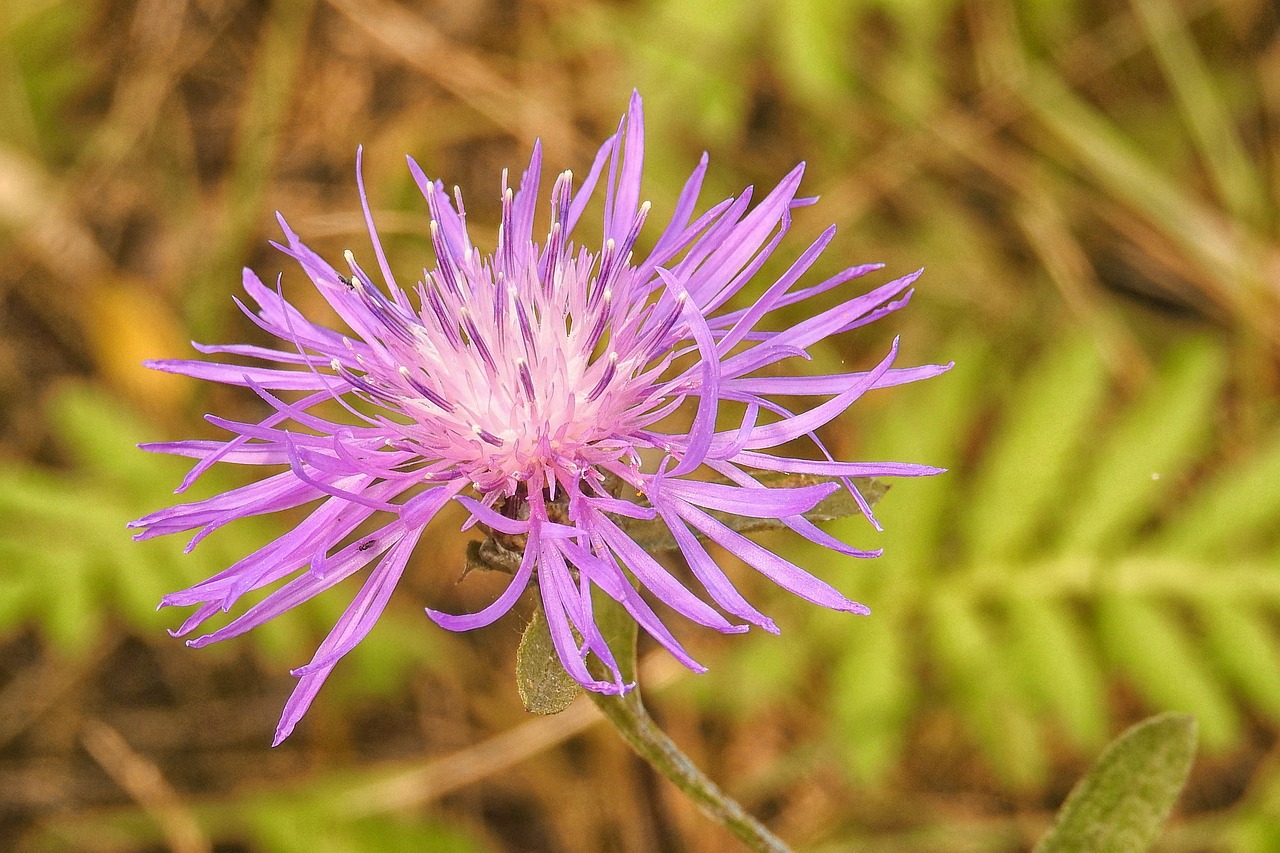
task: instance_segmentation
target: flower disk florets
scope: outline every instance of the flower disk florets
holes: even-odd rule
[[[499,619],[535,583],[554,647],[566,670],[588,689],[616,693],[629,688],[591,613],[593,589],[609,596],[687,667],[703,671],[653,611],[642,590],[693,622],[725,632],[778,628],[744,598],[706,550],[712,541],[774,582],[813,603],[849,612],[868,612],[825,582],[726,525],[725,516],[768,519],[836,552],[869,557],[817,528],[805,515],[838,488],[846,488],[872,518],[850,477],[931,475],[939,469],[907,463],[835,461],[814,434],[866,392],[936,375],[948,366],[893,368],[898,344],[871,370],[820,376],[768,377],[760,371],[904,306],[917,273],[895,280],[774,332],[760,328],[772,312],[852,281],[879,265],[852,267],[805,288],[797,285],[835,235],[829,228],[744,307],[728,307],[752,283],[789,228],[803,169],[799,166],[753,207],[751,189],[695,215],[707,158],[694,170],[648,254],[636,249],[651,206],[639,200],[645,135],[637,95],[616,134],[604,143],[580,186],[564,171],[550,190],[550,225],[540,243],[533,237],[542,159],[539,146],[515,191],[505,185],[496,250],[483,254],[471,244],[460,192],[452,198],[410,159],[409,166],[428,205],[436,264],[408,291],[397,283],[374,229],[357,155],[357,181],[381,284],[346,253],[346,271],[329,266],[280,219],[286,241],[275,246],[298,263],[350,332],[316,325],[247,269],[242,282],[258,308],[247,316],[288,346],[196,346],[201,352],[255,359],[286,367],[180,360],[151,362],[157,369],[250,388],[273,409],[259,424],[208,418],[233,435],[225,441],[181,441],[145,447],[198,459],[179,492],[217,462],[280,468],[254,484],[160,511],[134,522],[140,538],[196,529],[189,548],[218,527],[238,518],[316,504],[298,526],[213,577],[165,598],[164,604],[197,607],[176,634],[186,635],[252,590],[276,587],[233,621],[188,643],[198,646],[243,633],[371,566],[359,593],[309,663],[293,672],[300,680],[278,727],[276,743],[288,735],[336,663],[366,635],[384,609],[428,523],[451,501],[464,506],[468,521],[520,549],[510,585],[493,603],[474,615],[427,614],[450,631],[475,629]],[[662,524],[687,565],[687,576],[671,572],[628,534],[633,523]],[[571,236],[599,184],[604,186],[604,242],[598,252],[574,245]],[[823,458],[799,459],[762,452],[806,436]],[[827,398],[798,414],[774,399],[780,396]],[[593,654],[611,675],[597,680],[584,663]],[[785,486],[765,481],[780,474],[811,477]],[[336,400],[347,416],[326,418]]]
[[[678,299],[653,307],[633,298],[632,246],[650,207],[642,204],[622,244],[610,239],[599,256],[577,249],[563,238],[571,213],[572,173],[564,172],[552,190],[552,222],[543,247],[508,237],[521,229],[512,191],[504,191],[499,245],[493,256],[485,257],[468,244],[449,245],[437,220],[430,223],[440,264],[417,287],[423,310],[388,317],[404,336],[386,343],[395,372],[379,371],[384,404],[400,409],[410,420],[405,436],[424,456],[453,461],[481,494],[508,496],[561,484],[569,489],[583,476],[598,478],[601,464],[616,461],[632,447],[624,438],[646,423],[658,399],[652,380],[670,361],[660,357],[685,303]],[[665,312],[667,332],[653,328],[643,337],[634,334],[640,308]],[[353,289],[365,287],[358,274],[351,277]]]

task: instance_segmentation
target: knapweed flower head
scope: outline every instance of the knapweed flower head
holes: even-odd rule
[[[542,162],[538,145],[517,189],[504,185],[496,250],[479,252],[470,240],[460,192],[451,197],[410,158],[409,167],[427,203],[436,264],[408,291],[397,282],[377,237],[357,160],[357,182],[381,283],[348,253],[341,271],[316,254],[280,219],[285,239],[276,248],[297,262],[348,329],[339,332],[314,323],[247,269],[242,284],[259,309],[242,308],[255,323],[284,342],[279,350],[246,345],[200,346],[199,351],[276,366],[193,360],[152,361],[151,368],[252,389],[273,411],[258,424],[208,417],[232,435],[226,440],[144,444],[144,448],[198,459],[179,492],[218,461],[280,469],[249,485],[136,520],[137,539],[196,529],[191,544],[235,519],[315,504],[298,526],[213,577],[164,598],[163,604],[198,608],[174,634],[186,635],[254,590],[278,586],[225,626],[187,642],[195,647],[239,635],[368,569],[361,588],[311,661],[292,673],[300,679],[279,723],[276,744],[290,733],[337,662],[365,636],[382,613],[428,523],[451,501],[465,508],[468,519],[520,555],[507,589],[477,614],[426,613],[442,628],[459,631],[485,627],[507,613],[531,584],[536,586],[554,647],[567,672],[588,689],[613,694],[629,688],[591,613],[593,588],[613,598],[683,665],[703,671],[653,610],[646,593],[693,622],[723,632],[778,628],[742,596],[707,550],[712,541],[783,588],[818,605],[854,613],[868,612],[827,583],[724,524],[723,513],[770,519],[835,552],[869,557],[816,527],[805,515],[836,488],[848,488],[872,517],[849,477],[922,476],[939,470],[914,463],[834,461],[814,434],[868,391],[936,375],[946,366],[893,367],[898,344],[871,370],[823,376],[765,376],[765,369],[901,308],[918,273],[899,278],[775,332],[762,329],[771,313],[846,284],[880,266],[856,266],[804,287],[800,281],[835,235],[831,227],[762,289],[756,277],[789,229],[792,209],[812,201],[797,196],[803,164],[753,205],[752,189],[696,213],[707,158],[695,168],[647,255],[636,248],[652,208],[640,199],[644,138],[640,98],[636,94],[616,134],[604,142],[580,187],[566,170],[550,189],[550,226],[540,244],[533,236]],[[627,533],[637,519],[665,525],[689,568],[688,579],[674,574]],[[574,230],[603,183],[603,243],[598,249],[574,244]],[[808,435],[822,459],[801,459],[767,452]],[[762,471],[821,476],[830,481],[771,487]],[[827,398],[797,414],[775,400],[779,397]],[[585,662],[595,654],[612,677],[594,678]],[[337,422],[316,412],[336,400],[343,408]],[[756,295],[746,307],[729,307],[750,286]]]

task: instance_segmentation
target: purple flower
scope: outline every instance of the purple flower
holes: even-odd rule
[[[213,577],[164,598],[163,604],[198,607],[174,635],[184,636],[255,589],[281,584],[224,627],[187,642],[197,647],[244,633],[371,566],[359,592],[310,662],[292,673],[300,679],[279,723],[275,744],[287,737],[338,660],[365,636],[384,609],[424,529],[447,503],[458,502],[491,535],[524,551],[509,586],[489,607],[468,616],[426,611],[443,628],[459,631],[487,626],[508,612],[535,578],[553,643],[566,670],[587,689],[613,694],[629,688],[592,617],[591,590],[600,587],[687,667],[703,671],[660,620],[637,586],[690,620],[724,633],[778,628],[743,598],[700,540],[715,542],[785,589],[822,606],[854,613],[869,612],[828,584],[721,523],[711,511],[771,519],[838,553],[871,557],[820,530],[803,515],[844,483],[870,519],[870,510],[848,478],[934,474],[940,469],[907,463],[834,461],[813,433],[869,391],[937,375],[948,366],[893,367],[898,342],[871,371],[784,378],[761,372],[829,337],[865,325],[907,304],[917,271],[775,332],[757,328],[766,315],[857,279],[881,265],[855,266],[813,285],[796,286],[835,234],[830,227],[746,308],[726,307],[754,278],[790,227],[791,210],[813,201],[797,197],[803,164],[752,207],[752,189],[694,215],[708,159],[701,158],[648,256],[636,256],[636,241],[651,211],[640,195],[644,139],[640,97],[634,94],[627,115],[599,151],[580,189],[566,170],[550,189],[551,226],[541,246],[532,235],[542,161],[538,145],[515,193],[504,182],[497,250],[488,256],[471,245],[460,194],[452,198],[410,158],[409,167],[428,203],[436,266],[408,293],[396,282],[377,237],[357,161],[360,198],[384,289],[347,252],[342,273],[306,247],[281,217],[282,252],[296,260],[351,333],[316,325],[247,269],[242,284],[259,309],[241,308],[256,324],[288,344],[279,350],[247,345],[195,346],[202,353],[287,365],[283,368],[194,360],[150,361],[153,369],[250,388],[275,411],[258,424],[208,417],[232,438],[143,445],[148,450],[197,458],[179,493],[216,462],[277,467],[278,472],[218,496],[158,511],[132,523],[138,539],[196,529],[187,550],[213,530],[238,518],[316,504],[298,526]],[[628,536],[628,519],[661,520],[713,607]],[[595,188],[604,181],[604,247],[595,252],[570,241]],[[793,487],[767,487],[760,471],[820,475],[834,481]],[[824,458],[797,459],[766,452],[807,435]],[[780,395],[829,399],[796,414],[774,400]],[[597,654],[613,678],[594,679],[583,660]],[[314,410],[337,401],[349,416],[334,422]],[[687,432],[667,424],[671,415],[684,408],[693,418]],[[645,497],[640,502],[618,498],[620,483]],[[716,429],[724,409],[734,414],[729,429]],[[719,481],[689,478],[704,467]]]

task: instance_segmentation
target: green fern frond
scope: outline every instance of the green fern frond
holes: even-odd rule
[[[1273,623],[1280,610],[1280,560],[1273,532],[1280,517],[1280,442],[1273,437],[1219,465],[1227,357],[1223,344],[1202,338],[1172,348],[1149,382],[1129,396],[1110,376],[1091,336],[1079,331],[1053,343],[1006,387],[989,359],[967,354],[974,371],[992,382],[968,382],[962,367],[943,380],[905,389],[873,428],[868,456],[924,458],[952,469],[940,479],[893,488],[876,510],[885,524],[885,555],[874,566],[828,563],[827,569],[873,608],[872,618],[821,632],[835,657],[832,713],[841,721],[837,735],[858,777],[873,780],[895,765],[910,728],[928,702],[946,701],[960,716],[994,769],[1015,786],[1034,787],[1041,778],[1050,741],[1064,738],[1084,753],[1097,748],[1111,731],[1110,686],[1126,682],[1155,710],[1183,710],[1197,716],[1206,749],[1224,751],[1240,742],[1243,709],[1280,721],[1280,640]],[[905,648],[883,634],[919,624],[924,641]],[[833,525],[841,535],[866,541],[854,520]],[[906,420],[929,412],[926,432]],[[905,680],[917,673],[930,674],[922,686]],[[871,594],[863,594],[856,578],[867,578]]]
[[[271,539],[276,532],[270,519],[248,519],[217,532],[186,555],[178,538],[132,542],[126,523],[173,500],[171,489],[187,470],[183,460],[141,452],[135,442],[153,432],[141,417],[118,401],[85,386],[67,385],[52,397],[49,418],[58,441],[72,465],[65,470],[10,462],[0,467],[0,615],[0,635],[33,627],[71,657],[83,655],[100,639],[108,620],[119,619],[145,636],[163,637],[163,631],[182,621],[180,612],[155,609],[163,596],[212,575]],[[428,665],[440,648],[425,620],[414,613],[388,612],[384,621],[350,656],[349,668],[358,672],[360,689],[365,693],[394,690],[413,666]],[[338,591],[308,603],[296,616],[271,621],[242,641],[287,666],[302,665],[347,603]],[[233,485],[224,471],[209,471],[203,492],[221,491]]]

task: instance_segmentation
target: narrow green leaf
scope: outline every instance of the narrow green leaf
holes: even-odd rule
[[[1163,714],[1133,726],[1109,745],[1092,769],[1073,789],[1049,833],[1037,845],[1034,853],[1139,853],[1150,849],[1184,785],[1195,755],[1197,728],[1195,718],[1181,714]]]
[[[946,374],[935,379],[894,389],[894,404],[883,410],[872,424],[865,458],[910,459],[953,469],[971,439],[973,424],[980,417],[987,395],[993,392],[990,344],[976,337],[964,337],[948,343],[944,349],[955,358],[956,366]],[[962,479],[958,471],[950,471],[925,483],[903,483],[875,511],[883,526],[884,565],[893,567],[893,579],[907,582],[937,570],[939,544],[949,532],[956,504],[961,500]],[[835,535],[853,534],[854,521],[833,523],[829,529]],[[850,557],[844,562],[851,567],[858,562]]]
[[[848,3],[825,0],[801,0],[790,4],[776,6],[771,28],[779,69],[796,94],[818,105],[845,92],[853,80],[848,56],[852,7]]]
[[[1213,565],[1212,572],[1206,571],[1204,562],[1194,559],[1136,554],[1115,561],[1107,568],[1107,578],[1114,588],[1131,595],[1160,596],[1182,601],[1196,601],[1208,593],[1238,600],[1243,600],[1274,607],[1280,607],[1280,572],[1276,571],[1275,558],[1271,556],[1250,558]],[[1085,576],[1073,579],[1076,592],[1093,588],[1094,582]]]
[[[1238,741],[1241,725],[1239,716],[1215,675],[1206,665],[1202,653],[1188,636],[1186,630],[1167,614],[1148,601],[1129,596],[1111,595],[1103,598],[1098,605],[1098,625],[1107,654],[1130,673],[1136,684],[1157,707],[1188,712],[1197,718],[1206,749],[1222,751]]]
[[[1217,396],[1225,378],[1225,361],[1221,347],[1206,339],[1184,344],[1165,364],[1161,374],[1123,413],[1108,435],[1098,437],[1102,446],[1092,455],[1091,468],[1059,546],[1064,553],[1091,553],[1117,551],[1132,538],[1135,528],[1149,518],[1164,495],[1201,453],[1211,429]]]
[[[1280,490],[1275,486],[1280,480],[1280,431],[1276,431],[1260,446],[1215,474],[1209,482],[1198,487],[1174,517],[1168,520],[1154,538],[1153,545],[1164,553],[1185,555],[1189,551],[1205,557],[1220,557],[1231,551],[1238,551],[1273,533],[1280,516]]]
[[[113,590],[115,603],[121,614],[130,624],[157,628],[170,622],[171,615],[157,611],[157,606],[163,596],[173,590],[161,568],[162,563],[157,552],[147,549],[137,548],[130,559],[120,554],[110,554],[95,566],[105,584]],[[122,544],[126,547],[136,544],[124,539]],[[105,537],[94,537],[105,542],[111,542]],[[119,570],[132,565],[132,570]]]
[[[798,666],[797,647],[768,633],[752,633],[734,642],[725,656],[715,667],[715,678],[687,679],[681,686],[681,692],[695,701],[698,707],[736,719],[745,719],[800,693],[808,671],[801,660]]]
[[[350,818],[316,791],[304,789],[283,794],[277,792],[256,799],[244,798],[235,804],[234,817],[226,822],[236,827],[237,835],[247,829],[255,844],[255,848],[280,853],[382,853],[386,851],[413,851],[417,853],[471,853],[485,849],[467,833],[431,819],[399,814]]]
[[[6,136],[28,153],[39,154],[39,142],[33,106],[30,102],[31,81],[19,63],[10,39],[17,28],[15,24],[21,15],[11,3],[0,9],[0,38],[6,47],[0,54],[0,121],[6,129]]]
[[[568,707],[581,691],[579,684],[566,672],[555,650],[545,618],[539,606],[534,612],[522,635],[517,651],[516,668],[518,692],[526,710],[534,714],[549,715],[560,713]]]
[[[23,466],[12,463],[0,463],[0,476],[3,480],[4,488],[0,490],[0,521],[9,522],[14,515],[37,516],[42,515],[50,517],[76,519],[82,510],[94,506],[95,502],[91,496],[79,495],[65,487],[68,481],[54,472],[32,466]]]
[[[96,75],[93,63],[79,51],[67,51],[64,47],[88,36],[93,19],[92,8],[80,3],[57,2],[23,3],[6,2],[0,14],[0,33],[3,37],[8,92],[4,93],[5,137],[17,140],[47,163],[62,163],[78,154],[85,135],[81,126],[70,126],[66,119],[67,104],[81,97]],[[8,119],[16,125],[11,131]]]
[[[47,587],[47,576],[44,572],[51,568],[33,564],[32,556],[0,537],[0,634],[17,629],[27,622],[40,607],[42,600],[41,594]]]
[[[135,446],[154,432],[135,411],[131,411],[120,401],[87,384],[66,382],[49,401],[47,416],[61,443],[82,470],[91,471],[133,484],[144,483],[156,476],[157,470],[182,471],[182,464],[172,465],[176,460],[142,452]]]
[[[48,586],[41,591],[44,600],[41,605],[42,624],[53,644],[69,657],[78,658],[86,654],[93,643],[99,640],[106,613],[101,604],[99,590],[92,582],[92,569],[87,563],[87,555],[73,554],[70,549],[58,548],[67,558],[55,561],[60,582],[56,587]]]
[[[305,658],[318,640],[315,634],[295,610],[288,618],[278,618],[270,620],[255,628],[251,634],[258,649],[273,665],[283,665],[289,667],[297,667],[299,657]],[[308,608],[302,611],[304,615],[317,600],[307,602]],[[209,649],[217,648],[212,645]]]
[[[932,603],[930,632],[935,658],[946,672],[951,689],[968,725],[1002,777],[1019,788],[1032,788],[1042,783],[1047,772],[1047,758],[1039,738],[1038,725],[1011,687],[1006,662],[989,627],[974,608],[959,595],[943,594]]]
[[[1196,615],[1204,631],[1205,645],[1211,657],[1254,706],[1270,715],[1273,720],[1280,720],[1280,646],[1274,633],[1268,626],[1270,614],[1261,613],[1254,602],[1225,600],[1215,596],[1198,603]]]
[[[860,621],[847,633],[847,651],[839,658],[831,675],[830,712],[846,764],[856,779],[869,783],[881,782],[900,757],[916,692],[906,626],[890,614]]]
[[[969,520],[963,527],[973,553],[983,560],[1007,560],[1025,551],[1034,543],[1047,516],[1057,517],[1064,494],[1069,493],[1070,479],[1077,471],[1079,454],[1084,450],[1109,383],[1105,365],[1091,335],[1077,334],[1050,345],[1048,352],[1018,382],[1003,408],[1001,423],[972,482],[967,503]]]
[[[1019,684],[1027,689],[1040,705],[1057,716],[1077,746],[1096,748],[1105,740],[1108,715],[1105,700],[1105,678],[1080,625],[1061,601],[1044,598],[1035,599],[1018,596],[1008,601],[1009,633],[1009,656],[1017,671]]]
[[[1260,223],[1266,205],[1265,180],[1253,166],[1235,129],[1235,123],[1226,106],[1228,101],[1214,84],[1202,56],[1187,30],[1184,15],[1176,6],[1160,0],[1130,0],[1133,7],[1176,98],[1185,121],[1200,152],[1200,159],[1212,180],[1220,199],[1235,217],[1252,224]]]
[[[434,630],[416,609],[412,610],[390,609],[381,616],[374,628],[349,654],[344,662],[351,674],[340,682],[343,688],[354,694],[392,696],[404,691],[406,682],[415,675],[434,670],[448,656],[441,648],[446,637]]]

